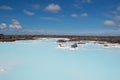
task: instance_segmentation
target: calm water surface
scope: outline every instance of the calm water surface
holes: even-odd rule
[[[120,80],[120,48],[114,47],[106,48],[103,46],[91,43],[86,44],[83,46],[79,46],[78,50],[63,49],[59,49],[55,39],[51,39],[47,40],[43,40],[25,41],[20,41],[4,43],[0,43],[0,80]]]

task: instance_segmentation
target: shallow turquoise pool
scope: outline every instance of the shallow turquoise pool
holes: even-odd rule
[[[33,40],[27,41],[21,41],[0,43],[0,80],[120,80],[120,48],[118,47],[113,47],[105,48],[104,46],[92,43],[88,43],[84,45],[79,45],[78,49],[76,50],[72,50],[68,48],[63,49],[58,47],[58,44],[55,39],[50,39],[46,40],[37,40],[31,41]]]

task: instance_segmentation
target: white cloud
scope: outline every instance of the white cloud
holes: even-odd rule
[[[12,22],[13,23],[9,25],[9,28],[14,29],[22,29],[22,27],[19,22],[15,19],[13,19]]]
[[[107,16],[108,19],[111,19],[109,20],[105,20],[103,24],[106,26],[111,26],[120,27],[120,6],[116,6],[116,9],[115,10],[111,10],[111,11]]]
[[[116,23],[114,21],[110,20],[106,20],[105,22],[104,20],[104,25],[107,26],[116,26]]]
[[[58,21],[58,19],[53,17],[41,17],[41,19],[47,20]]]
[[[33,8],[39,10],[41,8],[39,4],[36,4],[32,5]]]
[[[91,0],[83,0],[83,2],[91,3]]]
[[[35,15],[35,13],[27,10],[23,10],[23,12],[27,15],[31,16]]]
[[[12,10],[13,8],[9,6],[5,5],[1,5],[0,8],[0,9],[7,10]]]
[[[91,3],[93,1],[91,0],[75,0],[78,2],[87,3]]]
[[[83,7],[81,5],[77,4],[73,4],[73,6],[77,9],[82,9]]]
[[[21,24],[15,19],[12,19],[12,24],[17,25]]]
[[[50,4],[44,9],[47,11],[54,12],[58,12],[62,9],[61,8],[58,4],[52,4],[54,3]]]
[[[83,13],[79,16],[83,17],[87,17],[88,15],[88,13]]]
[[[0,29],[2,29],[7,28],[7,24],[5,23],[1,23],[0,25]]]
[[[79,15],[75,13],[70,15],[73,17],[87,17],[88,15],[88,13],[83,13]]]
[[[10,23],[9,28],[14,29],[22,29],[22,26],[20,25],[15,25],[11,24]]]
[[[120,20],[120,16],[116,16],[115,15],[114,20]]]
[[[117,10],[120,11],[120,6],[119,7],[118,5]]]
[[[73,14],[70,16],[74,17],[78,17],[78,15],[77,14]]]

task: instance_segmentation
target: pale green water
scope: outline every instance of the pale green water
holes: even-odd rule
[[[114,48],[116,47],[109,48],[105,48],[102,46],[101,46],[94,44],[90,44],[83,46],[84,47],[79,46],[78,50],[73,51],[68,49],[60,49],[56,47],[58,46],[54,39],[49,39],[51,40],[46,40],[40,41],[42,40],[28,41],[21,41],[5,43],[0,43],[0,80],[120,80],[120,48]]]

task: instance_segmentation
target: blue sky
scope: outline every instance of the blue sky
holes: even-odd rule
[[[47,33],[64,34],[68,34],[87,35],[120,35],[120,1],[118,0],[74,0],[0,0],[0,33],[10,34],[10,33],[14,34],[21,33],[37,34],[42,33]]]

